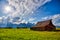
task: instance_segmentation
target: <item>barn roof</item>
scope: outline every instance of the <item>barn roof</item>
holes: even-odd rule
[[[44,27],[50,24],[52,24],[52,19],[44,21],[42,21],[37,23],[35,27]]]

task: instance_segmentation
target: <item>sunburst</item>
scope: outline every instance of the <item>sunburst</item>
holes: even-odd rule
[[[12,7],[10,6],[5,6],[4,9],[5,12],[7,13],[12,11]]]

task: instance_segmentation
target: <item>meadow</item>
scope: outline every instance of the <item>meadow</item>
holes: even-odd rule
[[[0,29],[0,40],[60,40],[60,32],[58,31],[59,32],[55,31],[36,31],[30,30],[29,28],[27,29]]]

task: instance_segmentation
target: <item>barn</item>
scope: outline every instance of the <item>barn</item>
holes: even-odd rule
[[[35,26],[30,28],[31,30],[42,31],[52,31],[56,30],[56,27],[53,25],[52,20],[53,19],[49,20],[38,22],[37,23]]]

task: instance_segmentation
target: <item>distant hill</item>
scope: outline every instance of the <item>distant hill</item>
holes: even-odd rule
[[[55,26],[58,28],[60,28],[60,26]]]
[[[20,28],[24,27],[29,28],[35,25],[34,23],[28,23],[30,22],[26,23],[14,24],[10,22],[6,23],[8,24],[1,24],[0,27],[5,27],[3,26],[7,27],[11,27],[13,28],[20,27],[18,28],[22,27]]]

